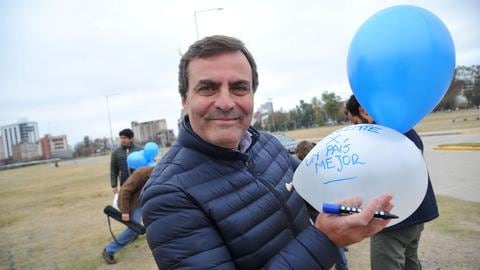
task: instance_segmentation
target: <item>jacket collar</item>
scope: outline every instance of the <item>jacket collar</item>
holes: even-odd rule
[[[248,150],[251,149],[258,139],[260,133],[252,127],[248,127],[248,131],[251,135],[252,142],[251,143],[247,150],[243,153],[237,150],[233,150],[220,147],[212,144],[204,140],[197,134],[193,130],[190,124],[189,116],[185,116],[183,120],[179,131],[178,142],[183,146],[194,149],[198,151],[213,157],[216,158],[233,161],[238,160],[245,162],[249,160]]]

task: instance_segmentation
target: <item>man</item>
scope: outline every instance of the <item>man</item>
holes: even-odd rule
[[[427,191],[425,196],[420,206],[413,214],[403,221],[384,230],[379,234],[372,236],[370,243],[371,251],[371,266],[373,270],[388,269],[422,269],[417,253],[420,238],[424,227],[424,223],[434,219],[439,216],[437,204],[429,176]],[[360,105],[353,94],[346,104],[346,109],[347,115],[351,122],[355,124],[374,123],[374,121]],[[423,152],[423,142],[413,128],[404,134],[407,137]]]
[[[127,164],[127,157],[129,153],[142,150],[142,148],[133,143],[134,132],[130,129],[123,129],[119,134],[121,143],[121,147],[119,147],[112,152],[111,159],[111,168],[110,172],[111,180],[111,185],[113,193],[118,193],[118,180],[120,180],[120,187],[124,183],[129,176],[131,172]]]
[[[141,210],[139,202],[140,193],[143,187],[149,178],[154,167],[150,166],[146,166],[135,170],[122,186],[120,190],[119,201],[119,208],[122,214],[122,220],[127,221],[132,220],[138,223],[141,223]],[[103,249],[102,256],[107,264],[115,264],[116,262],[114,254],[133,241],[137,238],[138,234],[128,227]]]
[[[384,195],[370,202],[361,214],[342,217],[320,214],[312,226],[309,220],[303,199],[294,191],[289,192],[285,184],[291,180],[299,161],[292,157],[272,135],[261,133],[250,127],[253,111],[253,96],[258,84],[258,76],[254,59],[240,40],[224,36],[211,36],[195,42],[182,57],[179,67],[179,89],[184,109],[187,115],[182,122],[176,142],[154,170],[144,189],[142,197],[142,216],[147,229],[147,239],[159,269],[329,269],[339,258],[337,245],[344,245],[359,241],[381,230],[389,221],[373,219],[373,210],[378,209],[391,209],[391,195]],[[344,202],[355,205],[360,204],[359,197]]]

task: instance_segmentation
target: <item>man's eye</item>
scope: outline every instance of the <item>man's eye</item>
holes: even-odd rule
[[[251,89],[247,86],[243,85],[238,85],[240,86],[236,86],[232,87],[232,92],[238,95],[243,95],[247,94],[250,90]]]
[[[214,94],[216,90],[214,86],[202,86],[198,88],[197,91],[200,95],[210,95]]]

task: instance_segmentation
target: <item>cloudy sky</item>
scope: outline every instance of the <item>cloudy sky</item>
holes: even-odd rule
[[[260,77],[260,85],[255,98],[255,108],[272,98],[275,109],[292,109],[301,99],[308,100],[328,89],[345,99],[350,93],[346,71],[346,60],[349,44],[355,32],[366,19],[381,9],[400,4],[412,4],[426,8],[441,18],[451,32],[457,50],[457,65],[480,64],[480,2],[475,0],[399,1],[376,0],[364,1],[292,1],[267,0],[263,1],[166,1],[83,0],[79,1],[55,0],[35,1],[1,0],[0,5],[0,125],[10,124],[26,118],[38,122],[41,136],[47,133],[55,135],[66,134],[72,146],[86,135],[96,138],[110,135],[106,101],[108,96],[114,137],[122,128],[130,127],[130,122],[166,119],[168,126],[177,132],[176,122],[180,115],[181,104],[177,88],[177,67],[180,56],[196,38],[194,12],[214,8],[224,9],[196,13],[199,37],[216,34],[230,35],[242,39],[257,60]]]

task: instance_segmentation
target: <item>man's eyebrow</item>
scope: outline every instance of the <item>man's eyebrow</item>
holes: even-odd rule
[[[217,82],[212,80],[206,79],[204,80],[199,80],[195,86],[195,88],[199,87],[200,86],[209,85],[218,86],[220,83]]]
[[[235,80],[237,81],[229,82],[230,87],[231,86],[245,85],[250,86],[250,82],[247,80]]]

